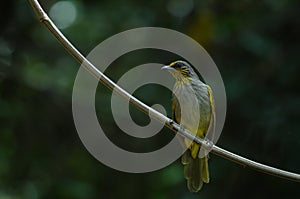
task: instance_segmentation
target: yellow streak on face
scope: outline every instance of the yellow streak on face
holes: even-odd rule
[[[180,61],[175,61],[173,62],[168,66],[172,67],[177,63]]]

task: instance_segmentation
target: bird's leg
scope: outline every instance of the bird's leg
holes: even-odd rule
[[[205,158],[203,157],[208,156],[209,153],[212,149],[214,145],[214,143],[206,138],[205,138],[198,155],[199,158]]]
[[[186,128],[185,129],[184,125],[180,124],[180,129],[179,130],[180,132],[184,132]]]
[[[190,139],[183,138],[184,142],[182,142],[182,144],[185,150],[187,149],[191,149],[192,143],[194,141],[188,140]],[[186,129],[184,125],[180,124],[179,132],[180,130],[180,132],[184,132]]]

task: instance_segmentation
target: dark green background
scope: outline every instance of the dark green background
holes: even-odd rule
[[[60,45],[43,25],[39,23],[27,1],[1,1],[0,22],[1,29],[0,38],[0,198],[18,199],[57,198],[83,199],[88,198],[270,198],[298,198],[300,193],[300,184],[253,171],[213,155],[210,160],[211,183],[204,186],[201,192],[195,195],[188,192],[183,178],[182,167],[178,161],[159,171],[143,174],[130,174],[117,171],[103,165],[91,156],[80,141],[73,122],[71,104],[72,87],[79,65]],[[238,154],[272,166],[300,173],[300,161],[299,157],[300,143],[299,125],[300,111],[300,44],[299,40],[300,30],[299,0],[223,1],[195,1],[191,11],[183,16],[184,3],[173,10],[173,14],[166,8],[176,0],[164,1],[156,0],[150,1],[132,0],[88,1],[78,0],[73,2],[77,9],[77,20],[69,27],[62,31],[78,48],[85,55],[99,43],[114,34],[133,28],[147,26],[157,26],[173,29],[189,35],[205,47],[218,66],[225,84],[228,98],[228,108],[225,126],[218,145]],[[110,91],[99,85],[96,108],[101,123],[105,128],[107,135],[116,143],[131,150],[143,151],[161,147],[172,137],[172,133],[166,129],[155,137],[147,141],[128,137],[115,126],[110,114]],[[107,73],[115,81],[131,68],[139,64],[151,62],[165,63],[178,58],[174,55],[153,50],[133,52],[123,56],[112,64]],[[158,86],[149,85],[141,88],[134,94],[148,104],[161,103],[169,110],[171,93]],[[150,119],[131,107],[132,118],[139,124],[147,124]],[[55,1],[44,1],[40,2],[48,12]]]

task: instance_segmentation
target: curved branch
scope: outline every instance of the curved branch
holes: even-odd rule
[[[142,102],[128,93],[123,89],[116,84],[100,71],[81,54],[67,39],[60,31],[55,25],[44,11],[37,0],[28,0],[30,3],[40,21],[46,26],[65,48],[86,70],[96,78],[103,84],[110,89],[115,91],[121,96],[130,101],[134,106],[158,121],[162,123],[169,128],[175,132],[179,133],[180,135],[197,143],[208,149],[210,149],[212,153],[244,166],[264,173],[282,178],[293,181],[300,182],[300,175],[298,174],[286,171],[262,164],[248,159],[228,151],[210,143],[194,135],[169,118],[165,116],[159,112],[153,109]]]

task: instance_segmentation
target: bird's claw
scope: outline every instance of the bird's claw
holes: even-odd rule
[[[211,140],[205,139],[204,142],[205,146],[204,146],[206,150],[211,151],[214,145],[214,144]]]

